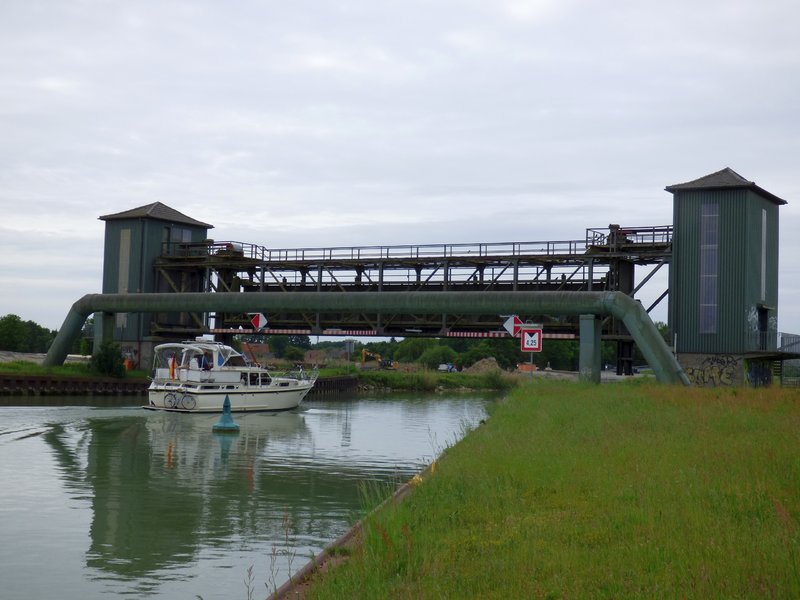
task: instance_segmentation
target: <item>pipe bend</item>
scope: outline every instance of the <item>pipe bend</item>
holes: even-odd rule
[[[626,315],[635,314],[640,318],[639,312],[644,310],[640,303],[621,291],[605,291],[602,303],[608,314],[613,316],[618,319],[625,320]]]
[[[102,294],[86,294],[74,302],[70,310],[87,317],[91,314],[96,311],[95,304],[95,299]]]
[[[629,332],[635,339],[640,350],[647,361],[653,368],[659,381],[667,383],[690,385],[688,378],[640,302],[621,292],[608,292],[603,300],[603,304],[614,317],[623,321]]]

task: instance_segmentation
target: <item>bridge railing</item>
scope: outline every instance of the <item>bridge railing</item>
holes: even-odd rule
[[[205,255],[245,257],[265,262],[322,262],[342,260],[355,261],[391,260],[437,258],[469,258],[568,255],[578,255],[586,252],[586,243],[582,240],[557,240],[549,241],[444,244],[422,244],[412,245],[281,248],[274,249],[238,241],[205,242],[193,243],[175,242],[165,243],[161,253],[166,257],[184,257]]]
[[[778,347],[779,351],[796,353],[800,354],[800,334],[794,334],[782,332],[778,332]]]
[[[322,269],[319,284],[325,287],[339,284],[366,288],[380,284],[385,288],[396,286],[409,287],[419,284],[430,285],[446,285],[452,287],[516,283],[523,286],[527,284],[538,285],[548,283],[556,288],[573,289],[576,284],[585,285],[591,275],[594,290],[602,289],[603,279],[608,273],[608,265],[596,265],[590,273],[588,266],[552,265],[548,276],[547,267],[531,265],[519,266],[516,270],[507,264],[503,265],[486,266],[481,272],[476,266],[449,266],[447,270],[440,266],[419,268],[419,274],[415,267],[407,266],[384,270],[381,277],[378,269],[367,267],[358,271],[352,268]],[[305,277],[297,270],[289,268],[269,268],[265,274],[265,285],[281,284],[292,287],[312,287],[316,285],[321,273],[315,269],[307,271]]]
[[[600,246],[613,244],[612,231],[618,236],[616,242],[639,244],[662,245],[671,243],[673,232],[673,226],[669,225],[659,226],[623,227],[613,230],[610,228],[588,228],[586,231],[586,246]]]
[[[411,260],[459,258],[467,260],[471,258],[550,256],[574,256],[584,254],[590,246],[609,245],[611,228],[592,228],[586,230],[585,240],[559,240],[479,243],[383,245],[289,248],[271,248],[238,241],[208,241],[196,243],[172,242],[163,244],[162,254],[169,257],[218,256],[244,257],[266,263]],[[643,227],[625,227],[614,230],[617,234],[616,243],[651,244],[667,244],[671,242],[673,226],[647,226]]]
[[[789,386],[800,387],[800,359],[796,358],[783,361],[782,370],[782,385]],[[800,354],[800,334],[795,334],[780,332],[778,334],[778,349],[783,352],[787,352]]]
[[[273,249],[264,248],[263,261],[268,262],[324,262],[341,260],[354,261],[402,260],[423,260],[427,258],[463,258],[512,257],[542,255],[576,255],[583,254],[587,248],[584,240],[560,240],[550,241],[445,244],[431,244],[345,247]]]
[[[213,257],[238,259],[247,258],[262,264],[268,272],[264,274],[264,285],[281,284],[296,286],[374,285],[378,283],[378,274],[375,265],[382,260],[415,263],[382,271],[381,286],[428,284],[484,286],[514,282],[521,284],[539,284],[547,282],[566,288],[579,283],[586,284],[590,276],[586,265],[564,264],[539,265],[519,264],[515,270],[512,264],[515,257],[579,255],[585,254],[585,244],[581,241],[567,240],[562,241],[464,244],[271,249],[252,244],[230,241],[191,243],[164,243],[163,255],[175,258]],[[598,289],[607,271],[607,266],[595,265],[591,277],[594,289]],[[317,269],[306,269],[305,279],[296,267],[297,262],[322,267],[321,279]],[[352,268],[339,264],[334,275],[325,268],[326,263],[333,264],[338,262],[355,263]],[[488,259],[498,258],[498,264],[478,266],[481,261],[470,264],[471,259]],[[445,269],[442,263],[447,258],[455,261]],[[422,264],[426,258],[438,259],[429,265]],[[355,268],[360,261],[366,264],[358,272]]]
[[[202,242],[165,242],[162,246],[162,256],[174,258],[186,258],[211,256],[260,259],[263,255],[263,247],[249,243],[234,241],[206,241]]]

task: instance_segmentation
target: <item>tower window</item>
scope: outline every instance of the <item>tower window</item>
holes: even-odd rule
[[[700,280],[699,293],[700,297],[699,314],[700,333],[717,333],[718,301],[717,303],[718,289],[717,283],[718,277],[719,224],[719,204],[714,201],[704,201],[701,207],[700,256]]]
[[[767,255],[767,211],[762,208],[761,235],[761,265],[760,298],[762,302],[766,302],[766,295]]]

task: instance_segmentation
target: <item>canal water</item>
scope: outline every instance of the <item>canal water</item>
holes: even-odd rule
[[[90,599],[123,596],[134,598],[248,598],[248,579],[255,598],[264,597],[352,524],[362,508],[361,489],[366,481],[392,489],[412,476],[484,418],[488,397],[438,394],[425,396],[397,395],[304,403],[302,411],[289,413],[236,415],[241,433],[224,435],[211,432],[218,416],[148,412],[136,406],[111,406],[98,400],[91,406],[42,406],[18,405],[5,397],[0,416],[0,598],[34,598]]]

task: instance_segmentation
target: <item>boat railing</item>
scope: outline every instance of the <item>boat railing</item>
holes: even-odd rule
[[[302,382],[308,381],[315,382],[319,373],[317,365],[310,370],[308,370],[301,364],[297,364],[294,368],[290,368],[285,370],[281,370],[269,369],[274,378],[293,379]]]

